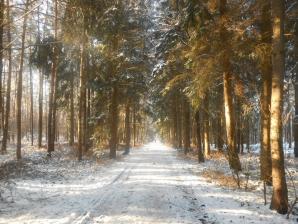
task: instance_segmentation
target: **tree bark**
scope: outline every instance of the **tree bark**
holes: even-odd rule
[[[240,97],[236,96],[233,97],[236,99],[234,99],[236,111],[235,115],[236,121],[235,123],[236,127],[236,145],[237,153],[240,153],[241,151],[241,106]]]
[[[220,113],[219,116],[217,123],[218,128],[217,129],[217,143],[218,151],[220,151],[220,153],[223,149],[223,138],[222,134],[223,136],[222,128],[223,124],[222,113]]]
[[[177,98],[176,93],[173,97],[172,111],[173,123],[173,131],[172,140],[172,144],[174,148],[178,148],[178,126],[177,109]]]
[[[222,63],[223,71],[224,93],[224,99],[225,117],[226,129],[227,141],[228,159],[230,167],[236,174],[241,170],[241,166],[239,158],[236,147],[235,138],[235,118],[233,102],[232,77],[230,59],[230,52],[229,54],[230,48],[229,37],[228,32],[226,27],[227,25],[227,0],[220,0],[220,6],[221,26],[221,30],[220,34],[222,43]]]
[[[225,111],[226,129],[227,137],[228,157],[230,166],[235,172],[239,172],[241,170],[241,166],[239,158],[236,147],[235,138],[235,119],[233,108],[233,103],[231,97],[232,92],[231,88],[231,74],[225,71],[224,76],[224,91]]]
[[[43,77],[44,73],[44,69],[40,69],[39,72],[39,98],[38,100],[39,104],[38,121],[38,147],[41,148],[42,146],[43,122],[43,81],[44,81]],[[40,7],[38,7],[38,22],[37,26],[38,32],[38,38],[41,38],[40,31]]]
[[[272,164],[271,160],[270,137],[270,115],[271,93],[271,87],[272,83],[271,77],[272,73],[271,52],[268,50],[264,56],[263,60],[261,64],[261,73],[262,85],[260,106],[261,108],[261,143],[260,162],[261,176],[261,180],[265,181],[267,185],[272,185]],[[262,42],[268,46],[272,45],[272,36],[271,13],[271,5],[269,1],[262,2],[262,16],[260,26],[262,38]]]
[[[43,124],[43,73],[44,72],[40,71],[39,78],[39,110],[38,127],[38,147],[41,148],[42,146],[42,142]]]
[[[136,107],[134,103],[133,110],[133,145],[135,148],[136,144]]]
[[[126,105],[125,120],[125,152],[123,153],[128,154],[129,154],[130,150],[131,143],[130,145],[131,139],[131,135],[130,118],[130,101],[129,99]]]
[[[48,124],[48,156],[51,156],[51,154],[55,149],[55,137],[56,117],[56,104],[57,84],[58,84],[57,79],[57,66],[58,62],[57,53],[57,47],[55,44],[53,51],[53,59],[51,71],[51,81],[50,90],[49,103]],[[56,41],[58,34],[58,4],[57,0],[55,0],[55,34],[54,36]]]
[[[209,156],[210,156],[210,140],[209,127],[210,123],[209,114],[209,96],[207,92],[206,95],[203,101],[203,120],[204,125],[203,127],[203,131],[204,145],[203,143],[204,148],[204,152],[205,158]]]
[[[30,123],[31,139],[31,146],[33,146],[34,142],[34,120],[33,115],[34,111],[33,110],[34,106],[33,91],[33,77],[32,70],[32,66],[31,64],[29,68],[30,72]],[[30,56],[31,54],[31,49],[30,51]]]
[[[293,125],[294,127],[294,143],[295,141],[294,150],[294,154],[297,159],[298,157],[298,62],[297,64],[298,60],[298,22],[296,21],[294,33],[294,41],[295,39],[294,48],[294,52],[296,64],[295,73],[296,73],[295,80],[295,117]]]
[[[52,108],[53,106],[52,113],[52,117],[53,115],[52,122],[52,141],[51,145],[53,146],[52,150],[54,151],[55,149],[55,143],[57,140],[57,134],[58,132],[57,127],[58,123],[57,118],[57,92],[58,87],[57,72],[58,61],[57,61],[56,65],[55,76],[55,84],[54,88],[53,103]],[[56,56],[56,60],[58,60],[57,56]]]
[[[221,84],[218,90],[219,91],[218,96],[217,102],[218,104],[218,109],[217,124],[217,136],[216,134],[217,139],[217,143],[218,151],[220,151],[221,152],[223,150],[224,142],[223,134],[224,136],[223,129],[224,124],[223,119],[224,110],[223,103],[223,87]]]
[[[293,130],[292,125],[292,111],[291,114],[289,118],[288,125],[288,140],[287,138],[288,142],[288,145],[291,150],[292,146],[292,128]]]
[[[181,113],[182,115],[181,110],[181,99],[180,94],[177,94],[176,97],[176,105],[177,121],[177,132],[178,148],[181,149],[182,147],[182,121],[181,116],[182,118]]]
[[[191,144],[190,141],[190,106],[188,101],[186,97],[184,100],[184,108],[183,106],[184,112],[184,123],[183,127],[184,129],[184,142],[183,140],[184,146],[184,152],[185,154],[189,153],[191,147],[190,144]]]
[[[78,131],[79,129],[78,138],[79,136],[78,143],[78,161],[82,160],[82,156],[84,151],[85,151],[86,145],[85,136],[86,138],[86,121],[85,123],[86,115],[86,81],[85,62],[85,48],[84,44],[81,45],[80,60],[80,90],[79,109],[79,126]]]
[[[8,57],[8,74],[7,81],[6,100],[6,109],[4,127],[3,132],[2,151],[4,154],[7,150],[8,132],[9,127],[10,111],[11,91],[11,86],[12,66],[12,51],[11,46],[9,46],[7,47]],[[10,24],[11,20],[10,15],[10,7],[9,0],[7,0],[7,4],[6,5],[7,9],[6,13],[8,25],[7,26],[7,39],[8,43],[11,43],[11,37]]]
[[[118,88],[117,84],[114,84],[112,91],[111,103],[110,108],[110,158],[112,159],[116,159],[117,152],[118,138]]]
[[[284,38],[284,12],[285,6],[283,0],[271,0],[272,14],[273,28],[272,51],[272,86],[271,109],[271,128],[270,132],[271,142],[272,170],[272,177],[273,191],[271,203],[271,209],[275,210],[281,214],[286,214],[288,210],[288,194],[286,180],[285,176],[284,157],[282,139],[282,131],[283,129],[282,124],[283,102],[283,85],[285,70],[285,61]]]
[[[16,118],[17,124],[17,145],[16,156],[18,161],[22,158],[21,154],[21,150],[22,130],[22,125],[21,127],[22,119],[22,96],[23,68],[24,60],[25,48],[25,44],[27,25],[27,20],[28,16],[27,13],[29,8],[30,0],[26,1],[23,24],[21,47],[20,64],[18,77],[17,90],[17,120]]]
[[[72,146],[74,145],[74,134],[75,130],[74,132],[75,127],[74,114],[74,80],[71,80],[70,85],[71,85],[70,102],[70,119],[69,123],[70,121],[69,128],[70,126],[69,135],[69,145]]]
[[[250,128],[251,130],[250,123],[250,117],[247,117],[246,120],[246,131],[247,129],[246,136],[246,145],[247,153],[250,153],[250,131],[251,133]]]
[[[4,15],[5,7],[4,0],[0,0],[0,117],[2,118],[3,117],[4,113],[3,109],[3,97],[2,82],[3,64],[3,56],[4,48],[3,44],[4,28],[3,23],[4,25]],[[1,119],[0,126],[0,131],[3,127],[2,122],[2,119]]]
[[[86,152],[88,151],[91,144],[91,133],[92,127],[89,121],[91,117],[91,106],[92,108],[91,89],[89,88],[87,88],[87,94],[86,111],[86,115],[85,122],[86,132],[85,130],[86,136],[85,140],[86,142],[86,149],[85,147]],[[86,78],[88,81],[88,76]],[[87,73],[89,70],[88,68]]]
[[[200,112],[198,109],[195,114],[196,128],[197,147],[198,153],[198,162],[201,163],[205,161],[204,156],[202,149],[202,145],[201,132],[200,113]]]

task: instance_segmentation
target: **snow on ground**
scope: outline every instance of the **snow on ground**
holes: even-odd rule
[[[13,197],[8,200],[0,202],[0,223],[53,223],[57,224],[64,223],[113,223],[117,224],[126,223],[158,224],[169,223],[175,224],[182,223],[212,223],[216,224],[235,223],[266,223],[270,224],[291,223],[297,223],[293,216],[290,221],[270,210],[267,206],[263,206],[262,198],[253,192],[245,192],[241,190],[225,190],[221,187],[205,179],[201,174],[205,170],[205,165],[200,165],[188,159],[179,157],[176,151],[157,142],[149,144],[140,149],[133,150],[131,155],[113,162],[102,164],[92,160],[86,160],[82,162],[78,162],[64,156],[64,149],[51,159],[45,159],[45,152],[36,152],[24,159],[27,165],[23,175],[12,179],[15,184],[12,188]]]
[[[263,216],[269,217],[271,212],[269,208],[272,192],[272,187],[266,187],[266,195],[267,205],[264,207],[264,186],[262,181],[260,181],[260,172],[259,151],[257,144],[250,153],[239,154],[242,166],[242,171],[240,174],[241,189],[239,189],[233,176],[227,160],[223,154],[217,152],[214,148],[211,155],[199,168],[197,175],[205,177],[209,183],[210,181],[221,188],[224,193],[226,198],[231,198],[239,202],[242,210],[244,209],[244,213],[251,213],[257,215],[256,211]],[[289,203],[293,203],[295,196],[295,190],[298,191],[298,159],[294,157],[293,150],[287,148],[285,155],[285,163],[288,187],[289,195]],[[291,215],[291,220],[288,222],[298,223],[298,203],[293,211],[295,216]],[[180,154],[181,157],[187,160],[192,159],[193,161],[197,160],[197,153],[186,156]],[[222,206],[224,213],[227,211],[226,206],[227,200],[223,200]],[[288,223],[284,220],[280,220],[276,223]],[[244,215],[246,223],[256,223],[254,222],[247,222],[247,216]],[[248,206],[248,211],[244,208]],[[262,223],[266,223],[263,219]]]

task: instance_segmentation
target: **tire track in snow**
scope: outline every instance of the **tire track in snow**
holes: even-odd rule
[[[101,191],[97,193],[103,197],[101,197],[92,201],[90,205],[82,214],[73,220],[69,222],[73,224],[78,224],[89,223],[91,222],[89,222],[92,217],[92,213],[101,205],[108,201],[110,198],[114,193],[116,186],[115,185],[123,183],[124,180],[129,177],[130,172],[131,174],[132,169],[136,167],[136,165],[133,166],[127,167],[126,167],[109,183],[98,189]]]

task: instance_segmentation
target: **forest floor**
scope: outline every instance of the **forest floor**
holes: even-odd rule
[[[177,151],[158,143],[151,143],[141,148],[132,150],[131,155],[127,156],[120,156],[116,161],[87,159],[81,162],[75,161],[69,148],[61,147],[53,155],[52,159],[46,159],[46,151],[35,151],[29,147],[25,149],[23,163],[17,163],[9,159],[9,155],[2,157],[0,188],[1,199],[0,204],[0,223],[6,224],[25,223],[78,223],[112,223],[116,224],[127,223],[157,224],[170,223],[174,224],[183,223],[223,224],[228,223],[257,223],[279,224],[298,223],[298,216],[292,215],[288,221],[285,217],[277,214],[264,205],[263,199],[258,190],[239,189],[211,180],[210,175],[220,176],[218,172],[211,171],[226,166],[221,156],[215,156],[203,165],[183,156]],[[253,183],[253,173],[250,181]],[[297,173],[297,167],[293,170]],[[228,179],[228,183],[234,182]]]

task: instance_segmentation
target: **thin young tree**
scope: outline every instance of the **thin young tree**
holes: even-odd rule
[[[183,115],[184,113],[183,119],[183,123],[184,135],[183,140],[184,146],[184,152],[185,154],[189,153],[190,149],[191,149],[190,142],[190,110],[190,106],[187,98],[186,97],[183,101],[184,105],[183,106]]]
[[[128,99],[126,104],[125,115],[125,152],[123,153],[128,154],[129,154],[131,145],[131,122],[130,124],[131,106],[130,99]]]
[[[209,128],[210,124],[209,123],[209,93],[206,93],[205,98],[203,100],[203,124],[203,140],[204,152],[205,158],[210,156],[210,143]]]
[[[81,46],[80,55],[80,90],[79,109],[79,126],[78,131],[79,129],[78,137],[79,135],[78,144],[78,161],[82,160],[82,156],[84,151],[85,151],[86,145],[85,133],[86,129],[85,125],[86,123],[84,122],[86,115],[86,80],[85,61],[85,44],[84,42]]]
[[[198,109],[195,114],[196,128],[197,147],[198,153],[198,162],[201,163],[205,161],[204,156],[204,154],[202,148],[201,130],[201,125],[200,110]]]
[[[42,143],[43,125],[43,83],[44,79],[43,78],[44,74],[43,70],[45,69],[41,68],[39,70],[39,85],[38,104],[38,147],[40,148],[42,147]],[[38,30],[37,34],[38,42],[40,42],[41,35],[40,34],[40,7],[38,7],[38,21],[37,26]],[[46,25],[46,20],[45,23]]]
[[[23,71],[25,52],[25,45],[26,35],[27,25],[28,13],[30,2],[30,0],[27,0],[25,6],[24,16],[23,23],[23,27],[21,39],[21,44],[20,63],[18,76],[17,89],[17,116],[16,120],[17,124],[17,145],[16,156],[19,161],[22,157],[21,152],[22,132],[22,102],[23,82]]]
[[[115,82],[112,89],[112,93],[110,107],[110,150],[110,157],[111,159],[115,159],[117,154],[118,136],[118,96],[119,98],[118,91],[118,84],[116,83]]]
[[[74,81],[73,78],[70,82],[70,101],[69,103],[70,111],[69,131],[69,145],[72,146],[74,145],[74,132],[75,126],[74,121],[75,123],[74,116]]]
[[[133,104],[133,110],[132,108],[133,112],[132,118],[133,122],[133,145],[135,148],[136,144],[136,134],[137,130],[135,129],[137,129],[136,125],[137,127],[136,120],[136,104]]]
[[[30,78],[29,76],[30,81],[29,79],[30,85],[30,124],[31,140],[31,146],[33,146],[34,142],[34,116],[33,118],[34,114],[34,105],[33,88],[33,76],[32,65],[30,62],[29,69]],[[30,56],[31,54],[31,47],[30,49]]]
[[[12,40],[11,35],[10,26],[11,28],[10,7],[9,0],[7,0],[6,3],[6,9],[7,25],[6,30],[7,28],[7,37],[8,45],[6,48],[6,49],[8,53],[8,72],[7,79],[6,98],[6,103],[5,108],[6,106],[5,115],[5,119],[4,123],[3,136],[2,147],[1,151],[5,153],[7,150],[8,133],[9,127],[10,112],[11,94],[11,86],[12,66],[12,53],[11,44],[10,44]]]
[[[3,62],[3,56],[4,48],[3,44],[4,30],[4,19],[5,5],[4,0],[0,0],[0,116],[1,120],[0,125],[1,130],[3,128],[2,124],[3,108],[3,95],[2,84]]]
[[[52,152],[55,150],[55,136],[56,130],[55,132],[56,124],[56,104],[57,84],[58,84],[57,79],[57,72],[58,56],[58,52],[57,45],[58,44],[54,43],[53,52],[52,64],[51,69],[51,74],[50,89],[49,100],[48,121],[48,151],[48,156],[50,157]],[[59,1],[55,0],[54,12],[55,10],[54,25],[54,39],[56,42],[58,35],[58,2]]]
[[[298,63],[297,65],[298,59],[298,22],[296,21],[294,29],[294,55],[296,63],[295,72],[296,73],[295,78],[295,116],[297,119],[298,115]],[[294,130],[294,143],[295,141],[294,149],[294,153],[296,158],[298,158],[298,122],[296,118],[294,124],[293,122]]]

